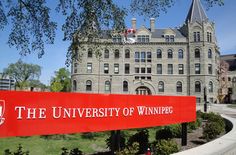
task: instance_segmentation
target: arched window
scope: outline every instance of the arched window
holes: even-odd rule
[[[195,84],[195,92],[201,92],[201,83],[198,81],[196,81]]]
[[[212,58],[212,50],[210,48],[208,51],[208,58]]]
[[[73,80],[73,90],[74,92],[77,91],[77,81],[75,80]]]
[[[170,49],[168,49],[167,54],[168,54],[168,58],[173,58],[173,51]]]
[[[89,48],[88,51],[88,58],[92,58],[93,53],[91,48]]]
[[[233,77],[232,80],[232,82],[236,82],[236,77]]]
[[[157,49],[157,58],[162,58],[162,53],[161,49]]]
[[[104,54],[104,58],[109,58],[109,50],[107,49],[105,49]]]
[[[86,91],[92,91],[92,81],[91,80],[87,80],[86,83]]]
[[[105,81],[105,92],[110,92],[111,88],[111,86],[110,81]]]
[[[200,58],[200,50],[199,49],[195,49],[195,58]]]
[[[176,84],[176,92],[182,92],[182,82],[178,81]]]
[[[178,57],[179,59],[183,59],[184,55],[183,57],[183,50],[181,49],[179,49],[178,53]]]
[[[127,49],[125,51],[125,58],[130,58],[130,51],[131,50]]]
[[[162,81],[161,80],[158,84],[158,91],[160,92],[164,92],[164,82]]]
[[[114,53],[114,57],[117,58],[121,57],[118,55],[120,54],[118,49],[116,49]]]
[[[126,92],[128,91],[128,82],[127,81],[123,81],[123,91]]]
[[[211,80],[209,83],[209,87],[208,88],[210,93],[214,92],[213,91],[213,82]]]

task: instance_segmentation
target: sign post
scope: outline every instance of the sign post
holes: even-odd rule
[[[182,134],[181,137],[182,135],[181,144],[182,146],[186,146],[187,144],[187,123],[183,123],[181,124],[182,128]]]

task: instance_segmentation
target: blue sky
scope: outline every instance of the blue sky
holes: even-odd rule
[[[57,15],[52,10],[52,16],[53,20],[59,22],[59,26],[56,35],[55,43],[51,45],[46,45],[45,50],[45,55],[40,59],[38,59],[37,54],[33,53],[24,57],[20,56],[18,52],[14,47],[10,48],[7,43],[9,31],[9,27],[7,27],[2,31],[0,31],[0,73],[5,68],[11,63],[15,63],[19,58],[28,63],[32,63],[40,65],[42,67],[42,71],[40,79],[44,84],[49,84],[51,77],[54,76],[54,71],[55,71],[62,67],[65,67],[66,54],[69,44],[69,42],[62,41],[63,37],[63,32],[61,31],[61,27],[60,23],[64,22],[61,17]],[[225,5],[220,7],[218,6],[209,9],[206,13],[208,17],[211,21],[215,22],[216,32],[219,47],[220,47],[221,54],[236,54],[236,4],[236,0],[225,0]],[[168,13],[161,13],[160,16],[156,20],[156,28],[160,28],[177,27],[183,24],[184,22],[191,4],[191,0],[176,0],[175,5],[168,9]],[[149,28],[149,19],[135,15],[129,14],[126,18],[126,24],[128,28],[131,27],[131,18],[133,17],[137,18],[137,27],[140,27],[141,25],[145,25]],[[129,1],[125,0],[116,0],[116,2],[119,2],[119,5],[129,5]]]

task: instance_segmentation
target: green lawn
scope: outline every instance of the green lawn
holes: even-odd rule
[[[52,138],[46,138],[41,136],[23,137],[22,137],[0,138],[0,154],[4,154],[4,150],[8,149],[12,152],[16,151],[20,143],[23,147],[23,151],[29,151],[30,155],[60,155],[62,152],[61,148],[64,147],[70,149],[78,148],[84,153],[88,154],[97,152],[102,149],[106,149],[106,144],[105,140],[110,136],[110,132],[102,132],[98,133],[92,133],[93,137],[89,137],[89,133],[87,136],[83,136],[83,134],[76,134],[64,135],[64,137],[62,137],[62,135]],[[149,131],[149,140],[154,142],[155,138],[155,133],[157,129],[158,128],[150,128]],[[123,131],[127,138],[133,135],[138,131],[136,130],[127,130]]]
[[[39,136],[25,137],[18,137],[6,138],[0,139],[0,154],[4,154],[4,150],[9,149],[13,152],[18,149],[17,148],[19,144],[21,144],[23,148],[24,151],[29,151],[31,155],[60,155],[62,151],[60,148],[65,147],[69,149],[79,148],[81,150],[86,153],[89,153],[96,152],[96,149],[102,148],[106,148],[106,145],[105,140],[108,136],[108,134],[104,134],[102,133],[97,136],[93,139],[86,138],[82,138],[81,134],[67,135],[65,135],[65,138],[51,139],[47,139]]]

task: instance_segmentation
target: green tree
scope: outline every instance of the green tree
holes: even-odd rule
[[[29,64],[25,63],[21,60],[19,60],[15,63],[10,64],[7,68],[4,69],[3,74],[8,75],[12,78],[14,78],[16,83],[15,82],[16,87],[20,89],[21,90],[25,87],[27,86],[27,82],[29,82],[31,80],[36,80],[40,77],[41,73],[41,67],[39,65],[33,64]]]
[[[60,68],[59,70],[55,72],[55,77],[52,78],[50,87],[51,91],[56,92],[70,92],[71,90],[71,84],[70,73],[68,69],[64,68]]]
[[[97,41],[103,32],[102,29],[112,29],[115,31],[108,31],[109,35],[113,34],[113,32],[122,31],[125,27],[124,18],[129,10],[135,13],[149,17],[157,17],[162,11],[166,12],[168,8],[172,6],[177,0],[131,0],[131,10],[129,7],[123,8],[115,4],[113,0],[59,0],[54,3],[55,9],[57,14],[61,14],[65,17],[65,21],[61,28],[64,33],[64,37],[63,40],[74,40],[75,44],[82,42],[92,42]],[[54,8],[48,6],[53,1],[39,0],[0,0],[0,29],[3,29],[11,22],[10,26],[12,26],[8,42],[9,45],[14,47],[19,50],[21,55],[29,54],[33,52],[38,53],[38,57],[43,57],[45,44],[53,44],[56,35],[57,23],[51,19],[50,11]],[[209,8],[215,4],[223,5],[224,0],[203,0]],[[67,55],[71,59],[73,46],[69,48]],[[74,38],[76,32],[79,38]]]

